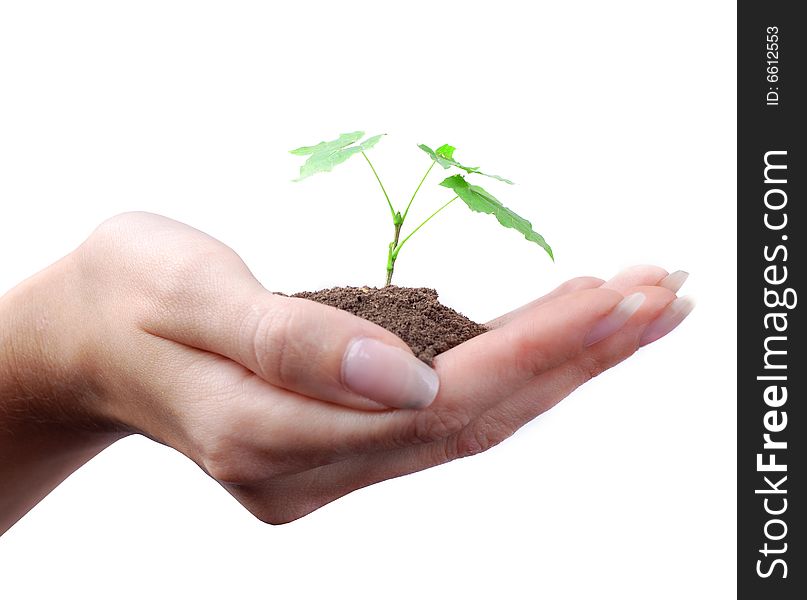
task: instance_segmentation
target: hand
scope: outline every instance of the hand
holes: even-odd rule
[[[0,369],[0,422],[22,422],[27,436],[0,437],[0,453],[15,458],[0,464],[0,479],[14,483],[0,507],[1,532],[75,468],[113,441],[129,433],[141,433],[184,452],[262,520],[275,523],[290,521],[356,488],[487,449],[564,397],[590,377],[627,357],[643,342],[665,334],[691,307],[659,283],[667,273],[654,267],[630,271],[606,285],[592,278],[571,281],[545,298],[495,321],[493,330],[438,357],[435,373],[414,358],[400,339],[381,328],[335,309],[266,292],[232,250],[198,231],[155,215],[129,213],[106,222],[75,252],[1,299],[0,322],[11,324],[0,335],[12,368]],[[624,301],[622,296],[637,289],[645,295]],[[19,418],[35,414],[36,428]]]
[[[542,298],[488,323],[494,329],[437,357],[434,363],[441,380],[440,395],[431,407],[411,415],[401,415],[406,436],[397,436],[400,448],[360,454],[341,461],[300,472],[254,478],[248,473],[237,473],[225,487],[252,512],[271,524],[291,521],[359,488],[485,451],[512,435],[516,430],[563,399],[582,384],[632,355],[638,348],[658,340],[680,324],[695,305],[690,298],[674,296],[689,274],[679,270],[671,274],[657,267],[641,266],[627,269],[608,282],[590,276],[573,279]]]
[[[180,450],[209,472],[219,476],[225,459],[243,469],[252,465],[257,472],[282,471],[339,459],[359,448],[371,448],[383,431],[382,423],[371,424],[367,413],[397,406],[425,406],[434,399],[439,383],[436,373],[415,358],[402,341],[384,329],[352,315],[309,301],[272,294],[259,285],[235,252],[201,232],[157,215],[133,212],[106,221],[76,251],[0,298],[0,534],[69,474],[108,445],[130,433],[140,433]],[[239,444],[241,455],[230,451]]]

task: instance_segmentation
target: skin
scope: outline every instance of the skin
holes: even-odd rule
[[[575,278],[541,298],[489,323],[492,330],[437,357],[434,366],[441,382],[436,400],[425,409],[390,409],[346,389],[339,370],[345,346],[355,337],[368,337],[408,350],[403,342],[386,330],[335,309],[275,295],[262,288],[233,250],[197,230],[157,215],[131,212],[106,221],[78,249],[0,298],[0,534],[12,525],[76,469],[112,443],[130,434],[143,434],[188,456],[264,523],[280,524],[296,519],[356,489],[487,450],[548,409],[591,378],[631,356],[639,346],[642,333],[677,297],[661,281],[668,273],[659,267],[633,267],[608,282],[592,277]],[[626,296],[639,290],[647,299],[619,330],[586,348],[586,334]]]

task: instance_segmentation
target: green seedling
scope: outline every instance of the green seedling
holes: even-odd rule
[[[396,210],[375,168],[366,153],[378,143],[384,134],[370,137],[361,142],[365,132],[357,131],[340,135],[338,139],[298,148],[289,152],[295,155],[308,157],[300,169],[299,181],[317,173],[327,172],[355,155],[360,154],[364,157],[380,187],[389,208],[394,228],[394,236],[388,247],[386,270],[386,286],[390,285],[399,253],[409,239],[427,223],[456,200],[460,199],[473,211],[494,215],[501,225],[517,230],[528,240],[541,246],[554,261],[552,250],[543,237],[532,229],[531,223],[504,206],[498,199],[481,187],[468,182],[467,176],[485,176],[512,186],[513,182],[500,176],[483,173],[479,167],[468,167],[454,159],[455,148],[447,143],[434,150],[423,144],[417,146],[430,157],[431,163],[418,184],[403,213]],[[401,233],[414,200],[435,165],[448,169],[463,171],[449,176],[438,185],[452,190],[455,194],[401,240]]]

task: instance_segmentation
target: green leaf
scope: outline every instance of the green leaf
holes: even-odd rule
[[[313,146],[305,146],[289,151],[295,155],[309,157],[300,169],[300,175],[295,181],[299,181],[317,173],[330,171],[336,166],[344,162],[353,155],[366,151],[375,146],[384,134],[373,136],[356,145],[356,142],[364,136],[364,132],[358,131],[350,133],[342,134],[336,140],[321,142]]]
[[[435,151],[437,155],[449,161],[453,161],[453,154],[456,148],[448,144],[444,144],[444,145],[440,147]]]
[[[376,145],[385,134],[380,134],[375,136],[368,138],[360,144],[362,151],[366,151]]]
[[[351,144],[359,140],[365,133],[361,131],[357,131],[351,133],[341,134],[337,140],[326,142],[321,142],[314,146],[305,146],[290,151],[290,153],[301,156],[322,153],[327,153],[335,151]]]
[[[505,227],[514,229],[523,234],[526,239],[540,245],[554,261],[552,249],[541,235],[534,231],[530,222],[507,208],[497,199],[481,187],[469,184],[462,175],[453,175],[442,181],[439,185],[452,189],[471,210],[494,215],[500,224]]]
[[[443,155],[439,155],[433,150],[429,147],[424,144],[419,144],[418,147],[429,155],[433,161],[435,161],[439,164],[444,168],[447,169],[452,166],[456,166],[456,164],[450,156],[447,158]],[[445,145],[440,148],[451,148],[450,155],[453,155],[453,147]]]
[[[453,155],[456,148],[448,144],[445,144],[434,150],[424,144],[421,144],[417,146],[429,155],[430,157],[444,168],[456,167],[465,171],[469,174],[474,173],[498,180],[508,184],[514,183],[510,180],[497,175],[493,175],[481,172],[479,167],[468,167],[454,160]]]

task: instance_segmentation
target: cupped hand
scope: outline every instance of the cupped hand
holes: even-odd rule
[[[486,450],[571,393],[576,387],[673,329],[692,308],[691,301],[674,296],[685,275],[651,267],[633,267],[607,283],[595,278],[573,279],[548,295],[490,323],[491,330],[437,357],[434,371],[418,361],[400,339],[376,325],[327,306],[270,293],[258,283],[234,251],[199,231],[155,215],[134,212],[108,220],[76,251],[4,298],[0,308],[15,313],[12,323],[28,323],[26,347],[17,343],[15,364],[21,365],[9,380],[38,375],[27,362],[49,368],[23,385],[49,399],[69,397],[70,403],[50,401],[49,418],[62,420],[61,426],[119,433],[140,433],[175,448],[193,460],[261,520],[272,523],[288,522],[360,487]]]
[[[485,451],[512,435],[516,430],[563,399],[581,385],[632,355],[637,349],[666,335],[687,316],[695,305],[689,297],[676,298],[676,293],[688,275],[681,270],[670,274],[658,267],[639,266],[627,269],[608,282],[592,277],[574,278],[542,298],[488,323],[492,330],[437,357],[434,363],[441,379],[440,393],[432,406],[420,411],[399,411],[388,416],[401,433],[393,433],[389,439],[399,441],[399,447],[383,451],[362,453],[338,462],[295,473],[282,473],[259,479],[246,478],[224,486],[252,512],[271,524],[289,522],[359,488]]]

